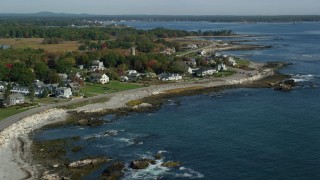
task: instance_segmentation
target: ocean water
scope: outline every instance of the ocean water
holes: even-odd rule
[[[82,139],[71,146],[85,146],[82,150],[76,153],[68,152],[67,159],[76,160],[90,156],[110,156],[117,160],[125,162],[127,165],[133,160],[145,157],[152,157],[159,151],[165,156],[155,164],[144,170],[135,170],[125,169],[125,179],[258,179],[320,179],[320,173],[320,57],[320,23],[301,23],[294,25],[287,23],[249,24],[196,22],[128,22],[128,25],[144,29],[159,27],[190,30],[199,30],[231,29],[238,33],[257,35],[249,39],[253,42],[242,42],[274,46],[270,49],[247,51],[231,51],[223,53],[240,56],[261,62],[270,61],[286,61],[294,64],[281,70],[284,74],[291,74],[300,85],[291,92],[286,93],[267,89],[230,89],[215,93],[182,97],[176,97],[168,100],[160,109],[143,113],[134,113],[124,116],[106,115],[99,118],[109,122],[102,126],[91,128],[85,128],[77,126],[69,126],[38,131],[33,137],[38,141],[78,136]],[[180,161],[183,167],[170,169],[161,167],[163,161]],[[97,179],[101,173],[108,165],[107,164],[86,177],[84,179]],[[112,136],[106,135],[106,132],[113,132]],[[234,41],[230,37],[225,41]]]

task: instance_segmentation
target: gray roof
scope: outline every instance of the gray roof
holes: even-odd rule
[[[69,83],[68,86],[70,86],[72,88],[76,87],[80,87],[80,84],[76,82],[72,82],[74,83]]]

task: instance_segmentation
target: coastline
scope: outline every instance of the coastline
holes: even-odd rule
[[[49,109],[45,111],[25,118],[7,128],[0,133],[0,154],[6,167],[0,167],[1,179],[31,179],[41,175],[37,172],[37,165],[32,163],[29,155],[28,148],[32,142],[28,139],[28,134],[46,125],[62,121],[66,119],[68,115],[68,111],[64,109]],[[193,82],[184,82],[152,86],[144,88],[125,91],[123,92],[113,93],[109,100],[105,102],[86,105],[82,107],[79,107],[72,111],[79,113],[95,113],[123,108],[128,108],[127,103],[131,101],[164,94],[169,94],[171,90],[188,89],[202,89],[236,85],[247,85],[251,83],[274,75],[275,74],[275,70],[271,68],[264,68],[264,70],[260,72],[258,70],[254,70],[254,75],[249,76],[244,73],[237,73],[231,76],[220,78],[211,78]],[[261,68],[264,64],[255,65]]]

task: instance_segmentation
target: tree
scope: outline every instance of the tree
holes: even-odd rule
[[[43,62],[38,62],[40,63],[37,63],[34,69],[35,74],[37,78],[38,79],[42,81],[44,81],[44,80],[46,77],[49,69],[47,65]]]
[[[47,75],[44,81],[45,83],[50,84],[60,83],[62,81],[61,79],[55,71],[49,70]]]
[[[45,88],[42,93],[40,97],[43,98],[44,98],[48,97],[49,93],[49,90],[46,88]]]
[[[6,80],[7,76],[8,76],[9,72],[8,68],[7,68],[4,66],[0,64],[0,82],[2,80]]]
[[[9,100],[9,96],[11,95],[12,86],[11,83],[7,83],[9,84],[7,85],[4,93],[4,100],[6,104]]]
[[[33,102],[35,97],[35,87],[32,85],[30,85],[29,88],[29,97],[31,102]]]
[[[72,69],[73,66],[75,66],[75,62],[74,58],[61,58],[57,60],[55,68],[56,69],[58,73],[69,73]]]
[[[27,68],[25,64],[21,63],[15,63],[12,68],[10,72],[10,80],[14,82],[16,82],[22,85],[28,85],[34,82],[35,78],[35,76],[31,69]]]
[[[188,67],[183,61],[179,60],[175,61],[173,61],[170,67],[170,71],[176,73],[181,73],[183,74],[187,72],[188,68]]]

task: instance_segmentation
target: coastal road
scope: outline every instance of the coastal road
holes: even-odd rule
[[[42,105],[39,107],[38,107],[13,115],[2,120],[0,120],[0,132],[2,131],[11,125],[18,122],[19,121],[24,118],[30,116],[34,114],[40,113],[49,109],[65,106],[84,102],[92,100],[97,100],[99,99],[112,97],[114,95],[118,93],[129,93],[131,92],[143,90],[147,88],[150,88],[151,86],[147,87],[134,89],[118,92],[106,94],[101,94],[93,97],[85,98],[74,99],[70,101],[52,104]]]
[[[248,72],[246,73],[239,73],[239,72],[231,76],[229,76],[217,79],[216,78],[210,79],[205,79],[195,82],[179,82],[171,84],[152,85],[147,87],[140,88],[128,90],[124,91],[98,95],[93,97],[85,98],[74,99],[70,101],[57,103],[53,104],[42,105],[39,107],[34,108],[14,115],[6,118],[2,120],[0,120],[0,132],[2,131],[11,125],[26,117],[30,116],[34,114],[40,113],[49,109],[80,103],[92,100],[96,100],[110,98],[117,94],[121,93],[126,94],[135,93],[133,92],[148,90],[157,90],[163,87],[170,86],[172,85],[171,89],[174,89],[180,86],[179,89],[183,86],[188,87],[195,86],[199,86],[201,82],[202,84],[206,84],[210,82],[214,82],[218,84],[227,85],[226,81],[231,80],[238,80],[246,77],[245,76],[244,74],[248,74]],[[240,71],[245,72],[245,69]]]

